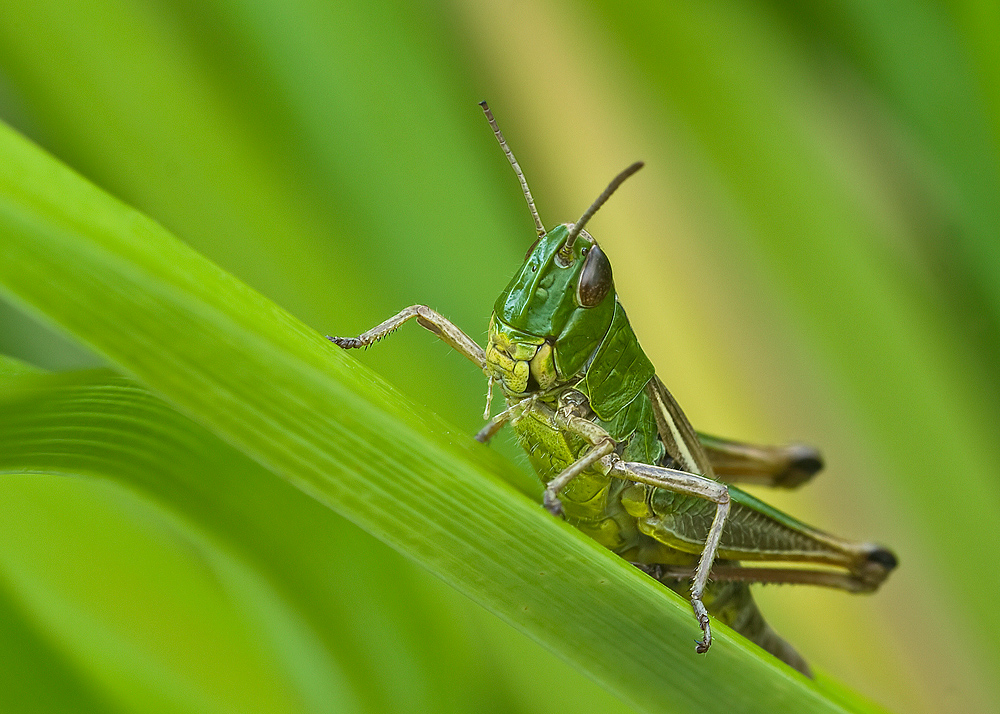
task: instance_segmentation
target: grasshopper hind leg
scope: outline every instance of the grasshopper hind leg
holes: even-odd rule
[[[718,478],[728,483],[742,483],[789,489],[796,488],[812,479],[824,466],[822,456],[816,448],[803,444],[791,444],[780,446],[755,444],[726,439],[699,433],[698,439]]]

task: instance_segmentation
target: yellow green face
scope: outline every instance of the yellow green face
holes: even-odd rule
[[[490,321],[486,351],[487,368],[490,376],[499,381],[506,393],[518,394],[547,389],[555,384],[557,377],[553,356],[552,344],[543,337],[532,336],[518,331],[500,322],[493,316]]]
[[[577,374],[608,331],[613,317],[615,300],[610,264],[590,234],[582,231],[568,252],[564,248],[569,231],[565,224],[552,229],[530,249],[521,268],[497,300],[490,325],[486,359],[490,375],[499,381],[508,393],[520,394],[546,389]]]

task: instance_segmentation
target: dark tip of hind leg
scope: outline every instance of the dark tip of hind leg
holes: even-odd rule
[[[898,566],[898,560],[894,553],[888,549],[880,546],[877,546],[867,554],[867,560],[872,563],[875,563],[882,566],[886,571],[890,571],[894,569]]]
[[[791,464],[794,469],[802,473],[807,477],[811,477],[823,469],[824,465],[820,452],[813,447],[802,445],[794,445],[790,447],[792,454],[792,459]]]
[[[789,488],[794,488],[808,481],[825,466],[818,450],[810,446],[799,444],[793,444],[785,447],[787,463],[784,473],[779,476],[773,485]]]

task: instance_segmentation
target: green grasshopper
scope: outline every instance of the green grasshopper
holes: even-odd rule
[[[413,318],[483,370],[487,378],[486,426],[474,437],[484,444],[508,422],[545,486],[543,506],[678,593],[687,593],[704,637],[695,644],[697,653],[707,652],[712,641],[709,613],[801,672],[811,676],[805,660],[767,625],[748,591],[750,583],[801,583],[836,587],[852,592],[874,592],[898,563],[888,548],[840,539],[802,523],[728,484],[737,481],[789,488],[802,484],[823,467],[817,450],[804,446],[760,446],[697,434],[643,352],[615,292],[610,261],[584,226],[621,183],[644,165],[638,161],[617,176],[577,222],[545,230],[524,177],[486,102],[480,104],[520,183],[538,232],[521,268],[495,303],[485,350],[439,313],[423,305],[412,306],[356,338],[328,337],[343,349],[370,346]],[[508,407],[489,420],[493,384],[499,384]]]

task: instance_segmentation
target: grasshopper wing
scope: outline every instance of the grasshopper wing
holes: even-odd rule
[[[687,472],[704,476],[712,479],[716,478],[712,465],[694,429],[676,401],[659,378],[654,375],[646,385],[646,392],[651,401],[659,435],[667,453],[674,463],[673,467]]]

